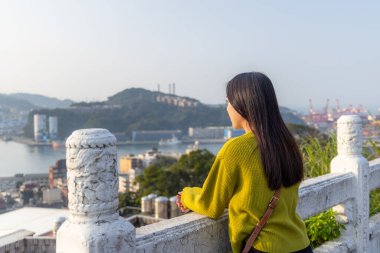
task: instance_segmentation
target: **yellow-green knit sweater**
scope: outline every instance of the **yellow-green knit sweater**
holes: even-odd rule
[[[229,210],[229,235],[233,253],[242,252],[243,242],[249,235],[265,211],[274,192],[268,188],[256,140],[252,132],[248,132],[243,135],[232,139],[226,142],[218,154],[214,163],[202,187],[187,187],[183,189],[182,200],[184,207],[214,219],[218,218],[227,206]],[[310,243],[306,233],[305,225],[296,211],[298,196],[299,183],[281,190],[280,200],[272,215],[254,243],[254,248],[261,251],[277,253],[292,252],[306,248]]]

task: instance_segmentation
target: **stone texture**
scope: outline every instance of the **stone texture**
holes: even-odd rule
[[[196,213],[191,213],[157,223],[141,227],[136,230],[137,235],[136,244],[136,253],[153,253],[187,252],[191,253],[196,252],[202,253],[213,252],[229,252],[231,249],[228,234],[228,214],[227,211],[216,221]]]
[[[307,180],[301,183],[299,191],[299,200],[297,208],[297,212],[300,214],[303,219],[305,219],[322,212],[341,203],[343,203],[351,199],[354,195],[352,188],[354,177],[351,173],[335,173],[333,174],[329,174]]]
[[[362,133],[362,122],[360,117],[356,115],[344,115],[339,118],[337,122],[337,134],[338,154],[341,155],[348,155],[346,156],[353,155],[360,156],[362,152],[362,146],[363,142]]]
[[[106,252],[111,253],[132,252],[134,248],[135,238],[135,229],[129,222],[119,216],[117,212],[118,202],[118,178],[116,166],[117,157],[116,143],[116,139],[108,130],[102,129],[85,129],[76,131],[66,140],[66,148],[67,176],[69,195],[69,203],[70,215],[67,221],[64,222],[57,233],[57,253],[69,253],[73,252],[88,253]]]
[[[337,133],[338,155],[331,161],[331,173],[337,173],[348,172],[353,174],[354,178],[352,186],[352,190],[354,194],[352,201],[342,205],[337,210],[343,210],[344,213],[348,218],[349,223],[353,225],[355,229],[355,241],[358,251],[363,253],[368,252],[369,238],[369,162],[361,155],[363,142],[362,133],[362,125],[360,117],[355,115],[346,115],[341,117],[340,117],[337,123]]]

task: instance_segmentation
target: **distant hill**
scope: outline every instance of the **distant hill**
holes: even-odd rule
[[[28,124],[25,130],[27,136],[31,138],[33,134],[32,123],[32,115],[37,112],[53,116],[58,116],[58,134],[61,138],[65,138],[70,135],[72,131],[81,128],[91,128],[96,127],[105,128],[115,133],[125,133],[128,137],[133,130],[170,130],[179,129],[186,133],[189,127],[222,126],[228,126],[230,123],[226,110],[225,105],[217,106],[209,106],[201,103],[195,99],[157,92],[154,92],[139,88],[130,88],[122,91],[108,98],[107,101],[92,103],[77,103],[66,109],[42,110],[35,110],[29,116]],[[288,108],[282,108],[282,113],[284,118],[287,123],[291,123],[304,125],[303,121],[297,117]]]
[[[16,98],[8,95],[0,94],[0,108],[15,108],[19,110],[26,111],[31,109],[35,109],[38,107],[25,100]]]
[[[294,114],[294,111],[286,107],[281,107],[280,105],[280,112],[282,116],[284,121],[287,123],[295,124],[300,125],[305,125],[306,127],[306,124],[303,119],[300,118]]]
[[[15,93],[8,95],[11,97],[27,101],[36,106],[42,108],[54,109],[57,108],[68,108],[74,101],[68,99],[62,100],[55,98],[45,96],[36,94],[22,93]]]

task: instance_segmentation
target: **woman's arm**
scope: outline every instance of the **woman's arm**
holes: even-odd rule
[[[233,194],[236,182],[236,173],[233,173],[227,165],[223,157],[217,157],[202,187],[185,187],[182,192],[181,201],[184,209],[189,209],[215,219],[219,217],[227,206]]]

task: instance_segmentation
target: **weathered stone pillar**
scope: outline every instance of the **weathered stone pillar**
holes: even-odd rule
[[[352,172],[355,176],[355,181],[352,189],[354,200],[343,205],[345,214],[348,218],[348,220],[355,228],[355,237],[357,248],[357,252],[363,253],[368,252],[369,236],[369,163],[362,155],[362,147],[363,143],[362,130],[362,122],[359,116],[355,115],[346,115],[340,117],[337,123],[337,133],[338,155],[331,161],[331,172]]]
[[[117,212],[118,202],[118,175],[116,166],[117,160],[116,138],[106,129],[84,129],[75,131],[72,134],[66,141],[66,152],[68,195],[70,214],[68,220],[63,223],[57,233],[57,253],[120,253],[133,252],[135,245],[135,228],[126,220],[120,217]]]

